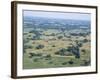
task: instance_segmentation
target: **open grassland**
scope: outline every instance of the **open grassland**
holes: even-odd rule
[[[23,68],[26,69],[43,68],[47,68],[64,67],[74,67],[85,66],[89,66],[91,61],[90,58],[91,54],[90,49],[91,49],[90,42],[91,44],[90,39],[90,34],[84,35],[86,36],[82,35],[70,35],[69,31],[70,32],[75,32],[72,30],[68,31],[66,30],[63,32],[55,29],[51,29],[43,30],[45,29],[40,29],[35,31],[29,30],[24,30],[23,37],[24,38],[23,43],[23,48],[24,46],[23,53],[24,51],[23,58]],[[76,32],[79,32],[79,30],[76,30]]]

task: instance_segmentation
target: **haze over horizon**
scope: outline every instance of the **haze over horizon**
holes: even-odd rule
[[[60,19],[65,19],[78,20],[86,20],[90,21],[91,19],[91,14],[89,13],[83,13],[69,12],[56,12],[42,11],[36,11],[28,10],[24,10],[23,12],[23,16],[27,16],[36,17],[51,18]]]

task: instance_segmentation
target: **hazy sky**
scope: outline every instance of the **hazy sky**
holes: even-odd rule
[[[72,12],[74,13],[70,12],[65,12],[67,13],[63,12],[53,12],[39,11],[33,11],[29,10],[31,11],[26,10],[24,11],[23,12],[24,16],[28,16],[39,17],[46,17],[51,18],[55,18],[59,19],[57,18],[64,19],[68,19],[81,20],[91,20],[91,14],[85,13],[78,13]]]

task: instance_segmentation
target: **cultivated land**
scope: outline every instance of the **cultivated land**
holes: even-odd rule
[[[23,38],[23,68],[26,69],[43,68],[47,68],[64,67],[76,67],[85,66],[89,66],[91,62],[91,57],[90,50],[91,48],[90,43],[91,45],[90,28],[89,21],[79,21],[81,20],[76,21],[72,20],[68,21],[64,20],[58,20],[52,19],[38,18],[32,19],[34,18],[25,18],[24,21]],[[28,21],[30,22],[32,23],[28,23]]]

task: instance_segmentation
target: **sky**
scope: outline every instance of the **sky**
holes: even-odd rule
[[[68,12],[57,12],[43,11],[36,11],[28,10],[24,10],[23,13],[24,16],[29,16],[36,17],[40,17],[51,18],[62,19],[66,19],[79,20],[91,20],[91,14],[87,13],[82,13]]]

